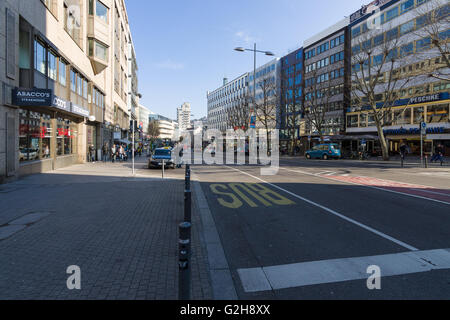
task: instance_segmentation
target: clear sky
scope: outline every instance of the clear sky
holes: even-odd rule
[[[255,41],[260,49],[273,51],[277,57],[281,57],[290,51],[302,46],[303,41],[348,16],[370,1],[352,0],[182,0],[125,0],[139,67],[139,90],[143,96],[141,103],[152,111],[176,120],[176,109],[184,102],[190,102],[194,118],[200,118],[207,115],[207,107],[206,92],[219,88],[225,76],[230,80],[253,69],[253,56],[250,52],[242,53],[232,50],[239,46],[252,47]],[[258,55],[257,65],[267,62],[272,58],[262,55]]]

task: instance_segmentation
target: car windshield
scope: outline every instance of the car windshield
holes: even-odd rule
[[[159,150],[155,150],[155,154],[153,155],[158,156],[169,156],[171,155],[171,151],[170,150],[166,150],[163,149]]]

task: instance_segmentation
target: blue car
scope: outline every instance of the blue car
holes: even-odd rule
[[[314,147],[310,150],[307,151],[305,155],[307,159],[317,158],[320,159],[327,160],[331,158],[339,159],[341,156],[341,152],[339,148],[339,145],[335,144],[322,144]]]

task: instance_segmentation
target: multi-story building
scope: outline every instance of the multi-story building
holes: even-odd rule
[[[91,145],[95,150],[96,156],[100,155],[103,142],[112,142],[114,131],[120,132],[121,136],[129,130],[129,109],[127,101],[129,69],[127,65],[131,40],[124,0],[2,0],[0,4],[0,20],[5,23],[0,24],[0,43],[4,49],[0,51],[0,135],[6,137],[6,144],[0,142],[0,180],[26,174],[46,171],[86,161]]]
[[[144,138],[146,138],[148,134],[149,116],[150,118],[151,111],[144,106],[140,104],[139,103],[139,107],[136,110],[136,115],[138,127],[139,127],[142,133]]]
[[[292,141],[291,138],[295,139],[299,139],[304,132],[304,119],[302,118],[303,94],[303,48],[300,48],[293,51],[281,58],[281,92],[279,120],[280,126],[280,143],[282,144],[281,149],[287,148],[287,142]],[[291,135],[295,131],[293,138]]]
[[[222,86],[210,92],[207,92],[207,106],[208,114],[207,116],[208,128],[224,131],[235,126],[230,121],[230,114],[233,108],[238,108],[245,107],[248,100],[248,73],[246,73],[229,82],[227,78],[224,78]]]
[[[346,63],[349,52],[348,18],[346,18],[328,28],[312,37],[304,41],[304,95],[305,99],[304,104],[304,114],[306,135],[311,136],[338,135],[345,133],[345,117],[344,110],[348,100],[350,87],[349,82],[349,70],[348,63]]]
[[[177,121],[179,125],[179,130],[184,131],[188,129],[190,125],[191,107],[189,103],[185,102],[181,107],[177,108]]]
[[[150,111],[149,120],[150,121],[155,121],[157,122],[159,126],[160,134],[158,138],[165,140],[172,140],[177,137],[176,136],[176,131],[178,127],[176,122],[168,118]]]
[[[276,58],[259,67],[255,70],[256,74],[254,76],[254,72],[250,72],[248,77],[249,89],[249,93],[254,99],[256,103],[251,103],[251,115],[255,120],[255,128],[262,129],[267,123],[269,129],[274,129],[279,127],[279,114],[281,90],[281,62],[280,58]],[[256,90],[254,87],[256,82]]]
[[[427,124],[424,146],[426,152],[431,152],[436,143],[446,145],[447,155],[450,149],[450,124],[449,119],[450,95],[450,82],[444,78],[429,76],[437,71],[448,75],[450,71],[439,48],[439,43],[448,46],[450,31],[449,19],[450,7],[449,1],[421,0],[378,1],[362,8],[351,16],[353,76],[361,78],[362,71],[368,71],[368,64],[372,69],[383,63],[383,54],[389,44],[393,44],[389,50],[389,61],[394,61],[391,68],[390,62],[382,68],[374,91],[377,108],[386,108],[386,101],[393,99],[383,118],[383,131],[388,143],[390,153],[398,153],[399,146],[403,141],[408,144],[413,153],[420,154],[421,137],[419,127],[422,122]],[[347,133],[354,135],[378,135],[373,114],[368,106],[352,104],[347,111]],[[368,48],[370,49],[371,57],[363,67],[354,62],[356,57]],[[369,150],[377,148],[377,138],[369,144]],[[434,29],[438,32],[432,41],[430,33],[425,31]],[[392,91],[387,92],[386,85],[391,82]],[[378,4],[379,12],[373,9],[374,4]],[[450,58],[447,49],[447,59]]]

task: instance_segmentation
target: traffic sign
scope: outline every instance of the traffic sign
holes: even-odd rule
[[[420,126],[421,130],[421,134],[423,135],[426,135],[427,125],[427,123],[423,122],[422,121]]]
[[[361,145],[366,145],[367,144],[365,139],[362,139],[361,141]]]

